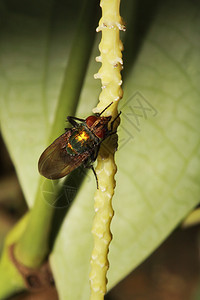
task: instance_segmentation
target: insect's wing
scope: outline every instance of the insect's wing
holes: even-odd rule
[[[88,152],[73,156],[68,154],[66,150],[66,147],[68,140],[72,133],[72,129],[68,129],[65,133],[55,140],[42,154],[40,158],[38,163],[38,167],[40,174],[49,179],[58,179],[68,174],[82,164],[85,159],[88,158],[89,154]]]

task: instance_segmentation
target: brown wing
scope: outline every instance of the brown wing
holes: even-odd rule
[[[75,155],[73,156],[68,154],[66,150],[66,145],[68,140],[72,133],[72,129],[69,129],[62,135],[58,138],[48,147],[46,149],[41,155],[38,163],[38,167],[40,174],[49,179],[57,179],[61,178],[65,176],[78,167],[83,163],[86,158],[88,158],[89,154],[87,151],[81,154]]]

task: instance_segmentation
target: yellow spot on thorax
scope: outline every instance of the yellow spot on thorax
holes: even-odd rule
[[[81,133],[76,137],[78,141],[82,141],[82,142],[87,140],[89,137],[89,136],[85,131],[81,131],[83,132],[79,132]]]

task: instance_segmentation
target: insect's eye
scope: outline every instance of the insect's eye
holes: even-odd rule
[[[95,116],[90,116],[86,119],[86,123],[88,127],[91,127],[97,119],[97,117]]]
[[[95,132],[96,136],[100,138],[101,139],[103,139],[104,138],[106,133],[106,129],[104,128],[100,128],[102,129],[98,130]]]

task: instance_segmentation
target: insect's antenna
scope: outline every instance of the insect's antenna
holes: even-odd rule
[[[103,112],[107,110],[109,106],[110,107],[113,103],[112,101],[107,107],[102,110],[104,111],[100,111],[102,112],[98,115],[100,116]]]
[[[111,122],[113,123],[118,119],[122,112],[120,111],[113,121]]]
[[[118,119],[121,114],[121,110],[111,123],[111,129],[109,130],[113,131],[114,122]]]

